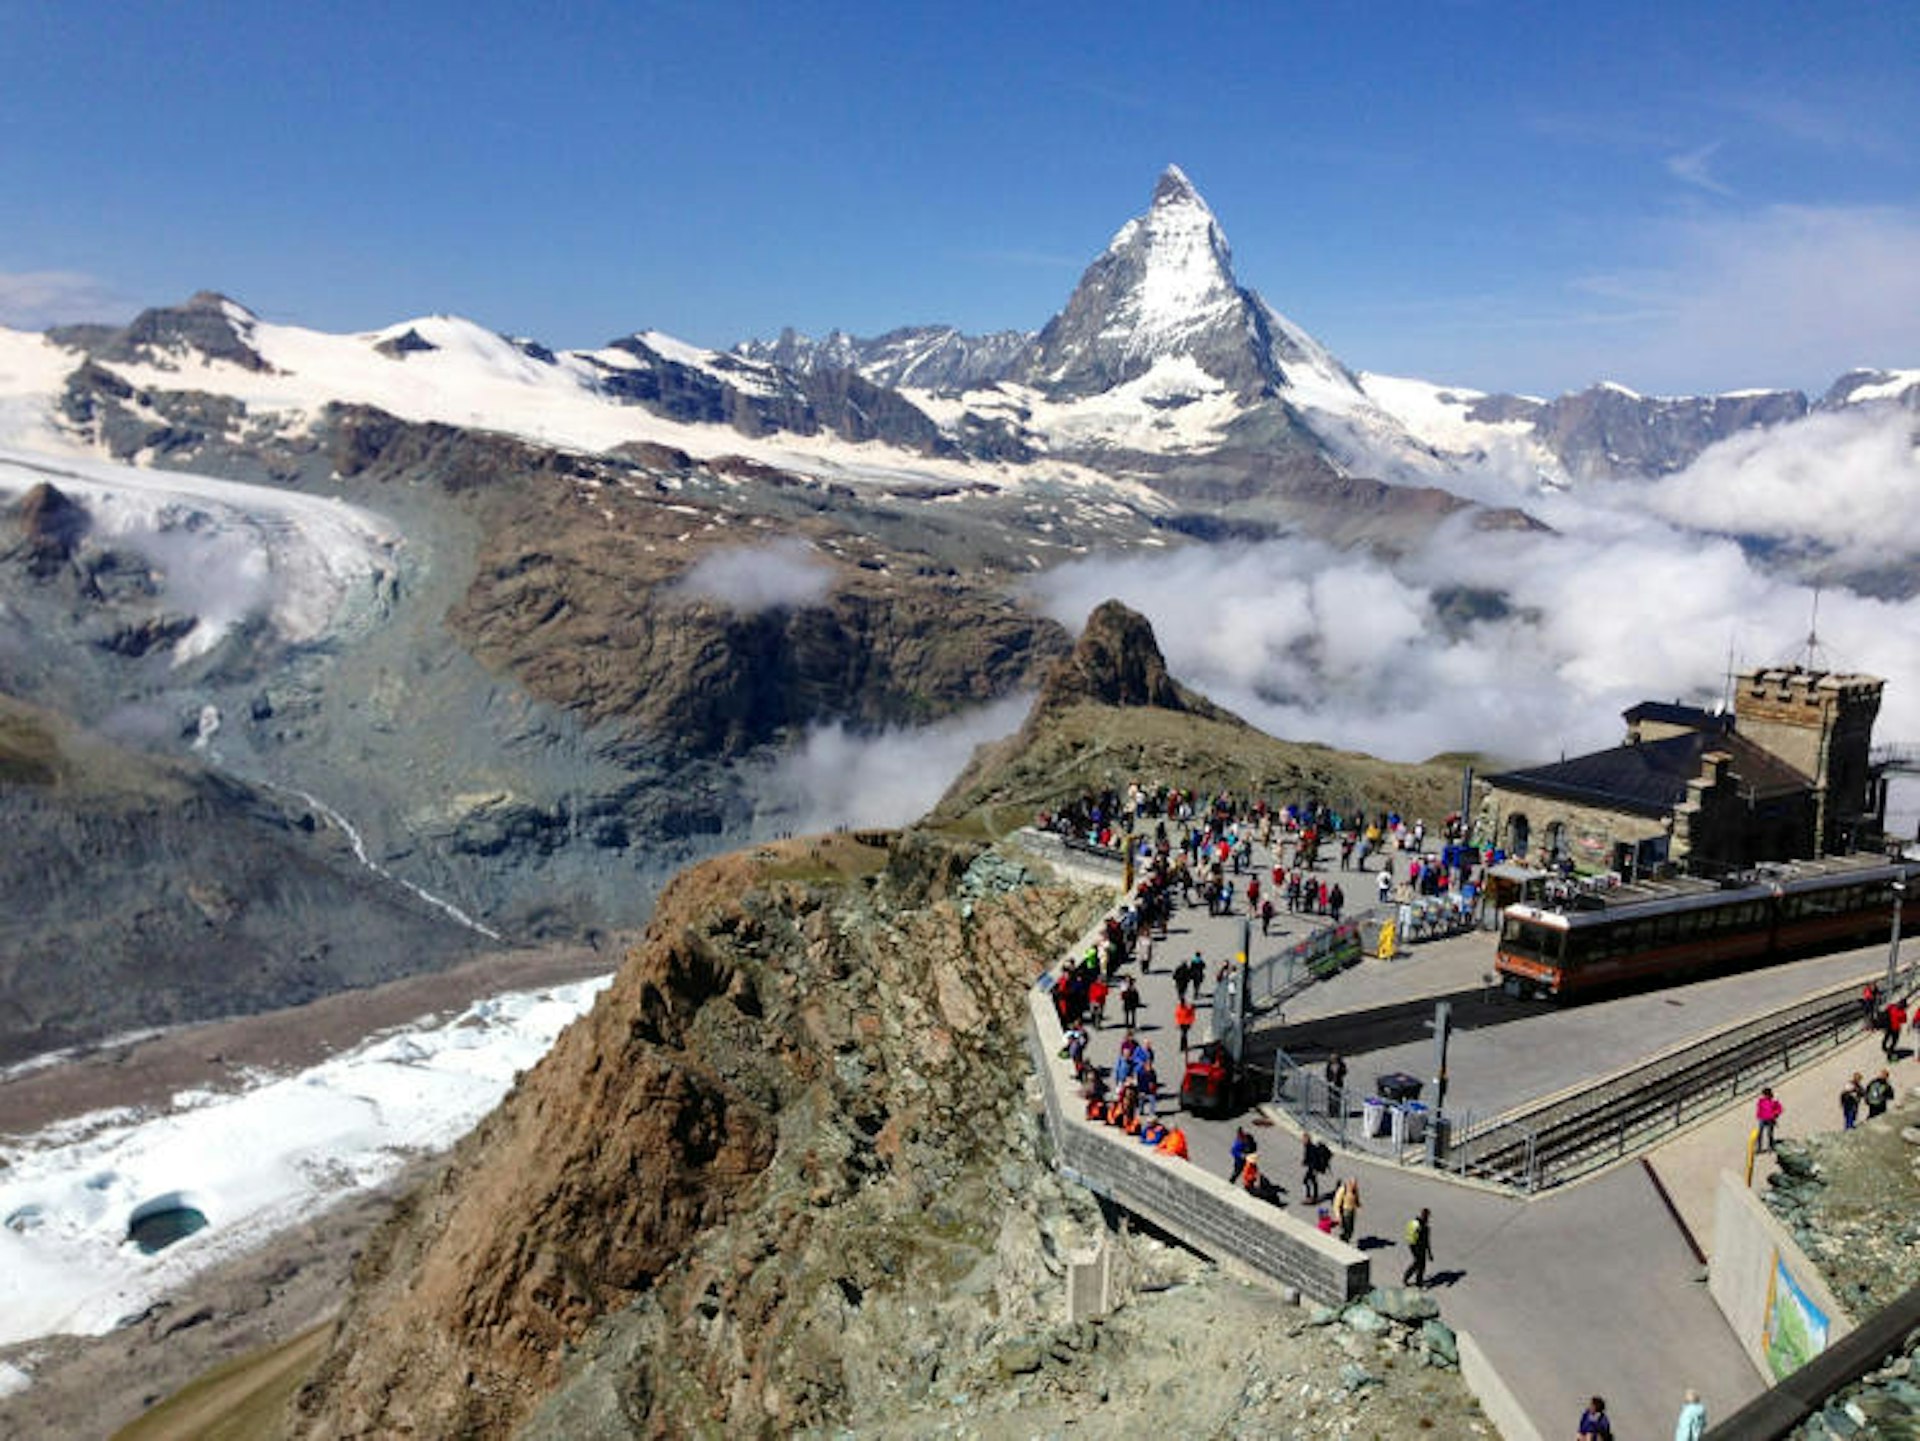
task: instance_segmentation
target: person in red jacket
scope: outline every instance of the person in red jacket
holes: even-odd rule
[[[1087,997],[1091,1015],[1095,1028],[1102,1028],[1104,1024],[1104,1008],[1109,992],[1109,985],[1103,975],[1096,973],[1088,986]]]
[[[1179,1045],[1184,1059],[1189,1049],[1189,1033],[1196,1020],[1196,1011],[1191,1002],[1181,998],[1176,1005],[1174,1012],[1174,1020],[1179,1032]]]
[[[1908,1016],[1907,1008],[1898,999],[1888,1002],[1884,1012],[1884,1029],[1882,1041],[1883,1053],[1890,1059],[1896,1058],[1901,1033],[1907,1024]]]

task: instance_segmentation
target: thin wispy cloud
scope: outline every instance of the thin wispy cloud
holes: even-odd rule
[[[1745,92],[1718,98],[1717,105],[1769,133],[1786,139],[1839,152],[1853,152],[1883,157],[1897,153],[1902,141],[1882,128],[1862,121],[1841,104],[1817,102],[1772,92]]]
[[[79,271],[45,270],[39,271],[0,271],[0,325],[23,329],[41,329],[51,325],[81,321],[122,320],[134,307],[99,278]]]
[[[802,608],[822,602],[832,590],[837,576],[831,563],[804,540],[786,538],[763,545],[718,547],[699,558],[670,588],[675,595],[721,605],[745,616],[772,609]]]
[[[1685,183],[1717,195],[1731,197],[1735,192],[1714,175],[1711,168],[1713,160],[1722,147],[1722,141],[1715,140],[1690,151],[1668,156],[1664,164],[1669,174]]]
[[[1570,278],[1556,297],[1532,297],[1527,304],[1490,307],[1445,328],[1461,338],[1461,351],[1498,352],[1499,368],[1537,388],[1574,389],[1608,378],[1648,393],[1690,394],[1748,388],[1797,388],[1817,393],[1849,369],[1911,367],[1920,356],[1920,208],[1773,205],[1747,208],[1722,206],[1641,224],[1627,232],[1620,247],[1634,262]]]

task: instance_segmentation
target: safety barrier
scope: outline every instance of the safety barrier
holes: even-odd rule
[[[1363,1253],[1186,1161],[1163,1156],[1113,1128],[1087,1122],[1080,1113],[1070,1065],[1058,1056],[1059,1022],[1045,996],[1037,988],[1029,994],[1028,1044],[1044,1098],[1048,1128],[1061,1173],[1216,1260],[1236,1262],[1320,1302],[1337,1306],[1365,1295],[1371,1287],[1370,1263]]]
[[[1736,1025],[1519,1113],[1495,1118],[1448,1114],[1429,1118],[1436,1134],[1419,1142],[1365,1135],[1364,1106],[1356,1112],[1354,1095],[1329,1095],[1324,1079],[1280,1052],[1276,1055],[1273,1098],[1303,1125],[1346,1145],[1404,1163],[1425,1163],[1441,1171],[1529,1193],[1576,1179],[1637,1152],[1857,1037],[1866,1026],[1855,987],[1851,985]],[[1920,976],[1920,961],[1901,970],[1896,989],[1910,992]]]

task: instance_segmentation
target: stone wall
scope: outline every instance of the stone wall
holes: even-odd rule
[[[1046,996],[1036,988],[1030,995],[1029,1046],[1045,1100],[1047,1119],[1061,1171],[1074,1180],[1218,1261],[1237,1263],[1325,1304],[1340,1305],[1365,1295],[1371,1287],[1370,1263],[1363,1253],[1264,1203],[1189,1162],[1160,1155],[1114,1129],[1085,1121],[1069,1064],[1058,1056],[1060,1027]]]
[[[1573,801],[1493,788],[1490,800],[1495,820],[1494,845],[1509,847],[1514,815],[1525,816],[1528,830],[1527,856],[1517,858],[1531,860],[1546,854],[1554,825],[1564,827],[1564,851],[1582,871],[1612,870],[1614,845],[1624,843],[1637,846],[1639,842],[1667,835],[1663,820],[1581,805]]]
[[[1871,676],[1828,674],[1792,668],[1749,671],[1739,677],[1734,700],[1737,731],[1812,778],[1816,806],[1815,831],[1822,852],[1843,847],[1857,828],[1879,829],[1882,808],[1870,764],[1871,731],[1881,704],[1884,682]]]

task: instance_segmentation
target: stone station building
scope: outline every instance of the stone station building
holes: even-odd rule
[[[1877,677],[1806,670],[1797,666],[1749,670],[1738,677],[1732,714],[1678,704],[1642,703],[1624,713],[1627,735],[1621,746],[1551,764],[1489,776],[1480,832],[1517,859],[1637,877],[1670,863],[1709,877],[1770,860],[1813,858],[1879,842],[1887,800],[1884,780],[1870,762],[1871,733],[1885,683]]]

